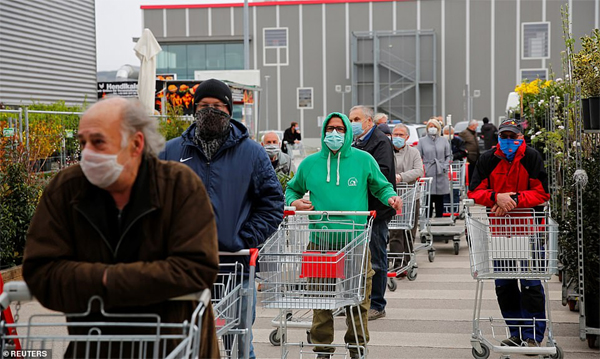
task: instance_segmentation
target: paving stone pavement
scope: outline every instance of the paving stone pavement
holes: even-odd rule
[[[369,345],[369,359],[438,358],[472,358],[470,340],[472,329],[472,316],[475,299],[475,282],[470,275],[467,243],[462,237],[459,255],[454,255],[452,242],[446,244],[442,241],[436,241],[435,246],[437,250],[434,262],[430,263],[425,252],[418,253],[418,275],[415,281],[400,280],[396,292],[387,292],[386,297],[388,301],[386,317],[369,323],[371,339]],[[586,342],[580,341],[578,337],[578,314],[561,305],[561,284],[555,276],[549,284],[550,305],[554,324],[555,338],[565,352],[564,359],[600,359],[599,351],[589,349]],[[254,328],[254,342],[257,358],[264,359],[281,358],[281,348],[270,345],[269,336],[273,329],[271,321],[279,312],[273,310],[263,309],[259,302],[257,309],[257,316]],[[482,312],[483,316],[500,316],[492,283],[486,283],[483,295]],[[22,322],[26,322],[31,314],[51,314],[36,302],[22,304],[20,312]],[[335,325],[336,343],[340,343],[345,331],[344,317],[337,317]],[[298,342],[306,340],[305,330],[300,329],[289,330],[289,341]],[[304,354],[300,356],[299,349],[291,349],[288,358],[314,358],[310,348],[304,348]],[[55,347],[54,357],[59,358],[64,349]],[[57,335],[61,328],[57,328],[50,334]],[[489,358],[499,358],[500,354],[492,354]],[[331,359],[344,359],[342,354]],[[510,358],[529,358],[514,355]]]
[[[454,255],[452,242],[435,241],[436,255],[434,262],[429,263],[426,252],[417,253],[418,275],[415,281],[400,280],[396,292],[386,292],[387,305],[385,318],[369,322],[370,340],[368,358],[373,359],[404,358],[472,358],[470,339],[473,327],[472,321],[476,283],[470,274],[467,242],[462,237],[459,255]],[[578,340],[578,314],[561,305],[561,284],[555,276],[549,284],[550,304],[556,340],[568,359],[600,359],[598,350],[589,349],[586,342]],[[264,309],[259,304],[257,308],[257,316],[254,328],[254,344],[257,357],[262,359],[281,358],[280,347],[272,346],[269,341],[269,335],[273,328],[271,321],[278,312],[276,310]],[[482,309],[482,316],[500,316],[492,281],[484,286]],[[345,330],[344,317],[337,317],[335,324],[335,343],[342,343]],[[307,341],[304,329],[289,329],[289,342]],[[310,348],[304,348],[305,354],[301,355],[297,349],[291,349],[288,358],[314,358]],[[522,355],[512,355],[511,358],[530,358]],[[499,358],[500,354],[491,353],[490,358]],[[331,359],[344,359],[343,353]]]

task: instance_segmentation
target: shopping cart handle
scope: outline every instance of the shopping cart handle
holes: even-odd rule
[[[201,292],[198,292],[180,296],[169,299],[171,301],[194,301],[196,300],[200,302],[204,303],[205,306],[207,306],[211,299],[211,293],[209,289],[205,289]]]
[[[249,249],[250,253],[250,260],[249,265],[255,267],[258,257],[259,252],[257,248],[251,248]]]
[[[5,283],[4,287],[3,292],[0,296],[0,311],[7,309],[11,302],[28,301],[34,300],[27,286],[27,284],[23,281],[13,281],[11,282]]]

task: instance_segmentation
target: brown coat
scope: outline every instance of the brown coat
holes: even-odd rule
[[[143,160],[127,206],[123,212],[120,229],[111,228],[109,212],[116,210],[108,192],[90,184],[77,164],[58,173],[45,190],[32,220],[27,237],[22,274],[32,293],[42,305],[50,309],[67,313],[84,312],[91,296],[102,296],[107,311],[121,313],[155,313],[160,315],[163,323],[176,323],[191,319],[194,302],[166,302],[167,299],[211,288],[218,272],[218,250],[216,226],[210,200],[200,179],[186,166],[177,163],[161,161],[151,156]],[[204,316],[202,328],[200,358],[219,357],[212,311],[210,307]],[[100,315],[95,310],[85,321],[99,321]],[[102,286],[102,275],[107,268],[107,287]],[[79,357],[79,350],[86,346],[81,344],[76,348]]]
[[[472,164],[476,163],[479,157],[480,153],[478,139],[474,132],[467,128],[467,129],[463,130],[459,135],[465,142],[465,147],[468,152],[467,158],[468,162]]]

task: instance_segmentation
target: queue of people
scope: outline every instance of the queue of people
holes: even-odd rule
[[[427,133],[414,148],[407,145],[409,128],[399,123],[392,132],[368,106],[354,106],[347,115],[334,111],[323,121],[320,151],[305,158],[296,169],[290,156],[282,151],[282,141],[303,152],[299,127],[294,121],[281,140],[275,132],[265,133],[260,144],[251,140],[244,125],[232,119],[232,92],[225,83],[213,79],[202,82],[195,92],[196,119],[182,135],[166,143],[158,133],[156,122],[147,116],[137,101],[113,97],[99,101],[85,112],[80,122],[78,136],[82,151],[81,162],[57,174],[44,191],[28,232],[22,273],[33,295],[47,308],[69,313],[85,311],[90,296],[99,295],[109,308],[132,313],[156,313],[165,321],[186,321],[194,308],[187,302],[166,302],[168,298],[212,288],[221,263],[236,261],[248,265],[247,257],[223,257],[217,251],[233,252],[261,246],[283,221],[284,203],[302,210],[378,211],[372,226],[368,252],[369,266],[365,274],[366,296],[360,305],[347,310],[345,343],[351,345],[350,358],[362,356],[353,346],[365,346],[369,340],[368,322],[386,316],[387,250],[404,253],[412,251],[402,232],[388,231],[388,222],[403,205],[395,190],[398,183],[414,184],[420,176],[433,177],[431,200],[437,216],[442,216],[444,195],[449,193],[448,162],[467,157],[473,174],[468,196],[501,216],[515,208],[537,206],[548,199],[547,178],[540,155],[523,142],[522,129],[514,119],[501,123],[496,148],[481,155],[474,147],[476,120],[458,138],[435,117],[427,121]],[[520,291],[516,279],[496,282],[499,304],[505,317],[545,318],[542,288],[536,281],[521,281]],[[333,352],[333,313],[328,310],[314,310],[310,335],[318,358],[330,358]],[[202,325],[200,358],[220,357],[213,317],[209,310]],[[540,327],[533,333],[513,331],[505,345],[541,342],[545,328]],[[242,317],[239,326],[250,329],[250,335],[239,337],[250,342],[249,358],[255,358],[250,324]],[[293,175],[284,194],[277,174]],[[251,311],[254,322],[256,299],[251,306],[245,298],[241,311]],[[254,285],[245,277],[243,286],[256,297]],[[311,246],[313,250],[339,249],[333,244]],[[365,329],[361,331],[351,317],[360,317]],[[78,356],[80,348],[68,347],[69,356]],[[498,181],[496,177],[507,172],[509,181]],[[242,350],[246,342],[233,346]],[[108,357],[110,348],[101,348]]]

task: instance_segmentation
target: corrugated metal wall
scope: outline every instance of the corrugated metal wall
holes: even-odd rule
[[[94,0],[80,0],[76,1],[60,0],[55,1],[35,0],[0,0],[0,102],[16,105],[34,102],[52,103],[62,99],[68,104],[80,104],[87,98],[88,102],[96,102],[96,54],[95,11]]]

